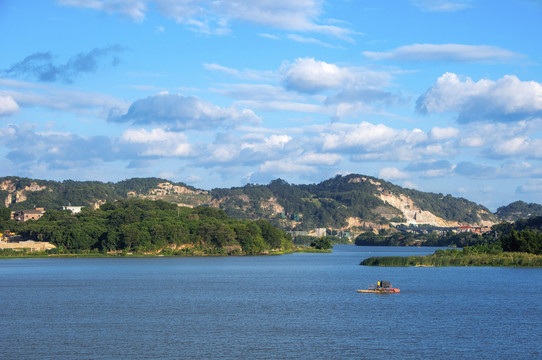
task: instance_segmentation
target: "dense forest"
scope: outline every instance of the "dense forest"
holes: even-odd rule
[[[496,214],[500,219],[507,221],[515,221],[519,219],[525,219],[534,216],[542,216],[542,205],[534,203],[527,203],[523,201],[517,201],[505,206],[503,206],[498,208]]]
[[[14,231],[23,237],[51,243],[58,247],[56,251],[73,253],[89,251],[100,252],[120,251],[125,252],[155,252],[183,254],[263,254],[272,250],[283,251],[293,248],[290,234],[272,226],[268,221],[235,220],[228,217],[224,211],[209,207],[190,208],[182,207],[160,200],[155,201],[138,199],[130,199],[106,203],[96,210],[85,208],[79,213],[75,214],[64,210],[47,210],[43,217],[35,221],[17,222],[9,219],[8,211],[0,211],[0,229]]]

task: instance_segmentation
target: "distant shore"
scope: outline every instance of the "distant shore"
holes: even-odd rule
[[[505,267],[542,267],[542,255],[537,255],[525,253],[511,252],[504,252],[497,254],[481,254],[455,255],[454,254],[446,255],[435,254],[422,256],[388,257],[371,257],[362,261],[359,265],[370,266],[407,267],[434,267],[457,266],[482,266]]]
[[[327,250],[317,249],[307,246],[301,246],[285,251],[270,251],[256,255],[249,255],[240,253],[230,254],[223,251],[225,249],[206,248],[198,249],[188,248],[183,252],[162,251],[150,252],[122,251],[111,252],[85,251],[61,252],[55,252],[56,247],[49,243],[42,242],[24,241],[25,242],[12,243],[0,242],[0,259],[17,258],[70,258],[93,257],[193,257],[202,256],[206,257],[219,256],[259,256],[280,255],[296,253],[329,253],[333,250]]]

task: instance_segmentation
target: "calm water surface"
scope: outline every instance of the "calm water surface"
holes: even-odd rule
[[[0,359],[514,359],[541,359],[542,352],[542,269],[474,267],[408,268],[362,267],[359,262],[368,256],[432,253],[434,249],[336,246],[332,254],[298,254],[262,257],[172,258],[0,259]],[[378,280],[389,280],[402,291],[399,295],[357,294],[356,289],[365,287]]]

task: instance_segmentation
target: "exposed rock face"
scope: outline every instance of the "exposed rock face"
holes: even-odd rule
[[[157,184],[157,188],[149,190],[146,194],[142,194],[135,191],[131,191],[127,192],[127,198],[138,197],[153,200],[162,200],[169,201],[181,206],[192,207],[199,205],[206,204],[213,206],[215,206],[207,201],[204,196],[198,201],[199,195],[208,195],[208,191],[202,190],[192,190],[182,186],[174,185],[168,182],[166,182]]]
[[[205,194],[208,192],[200,190],[194,191],[182,186],[173,185],[173,184],[167,182],[158,184],[158,188],[150,190],[149,193],[150,196],[164,196],[172,194]]]
[[[402,194],[398,196],[394,194],[381,192],[378,197],[383,201],[388,203],[402,212],[404,218],[407,222],[407,224],[427,224],[435,226],[448,227],[459,226],[459,222],[448,221],[436,216],[430,212],[419,209],[410,198]]]
[[[6,208],[9,207],[9,206],[12,202],[12,195],[10,194],[8,194],[5,199],[4,201],[4,205]]]
[[[16,186],[10,179],[0,183],[0,190],[4,190],[9,192],[8,196],[5,197],[4,203],[5,207],[9,207],[9,205],[13,203],[13,199],[15,199],[15,203],[25,202],[27,198],[26,196],[26,192],[31,192],[42,191],[48,189],[46,186],[39,186],[37,183],[33,182],[28,186],[21,190],[16,190]],[[50,188],[49,191],[53,191]]]
[[[382,191],[382,185],[380,182],[364,177],[355,177],[357,178],[352,178],[347,182],[350,183],[361,183],[368,182],[371,184],[376,186],[377,188],[377,190]]]
[[[1,183],[0,184],[0,190],[4,190],[9,192],[11,193],[15,191],[16,189],[15,184],[13,184],[11,180],[7,180]]]
[[[267,210],[274,214],[278,214],[282,212],[284,212],[284,208],[279,204],[276,198],[272,197],[266,201],[261,203],[261,205],[262,209]]]

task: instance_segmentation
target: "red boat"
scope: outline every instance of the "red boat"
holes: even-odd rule
[[[395,293],[400,293],[400,289],[392,287],[390,282],[388,281],[379,281],[374,285],[370,285],[367,290],[357,290],[357,292],[362,293],[378,293],[382,294]]]

